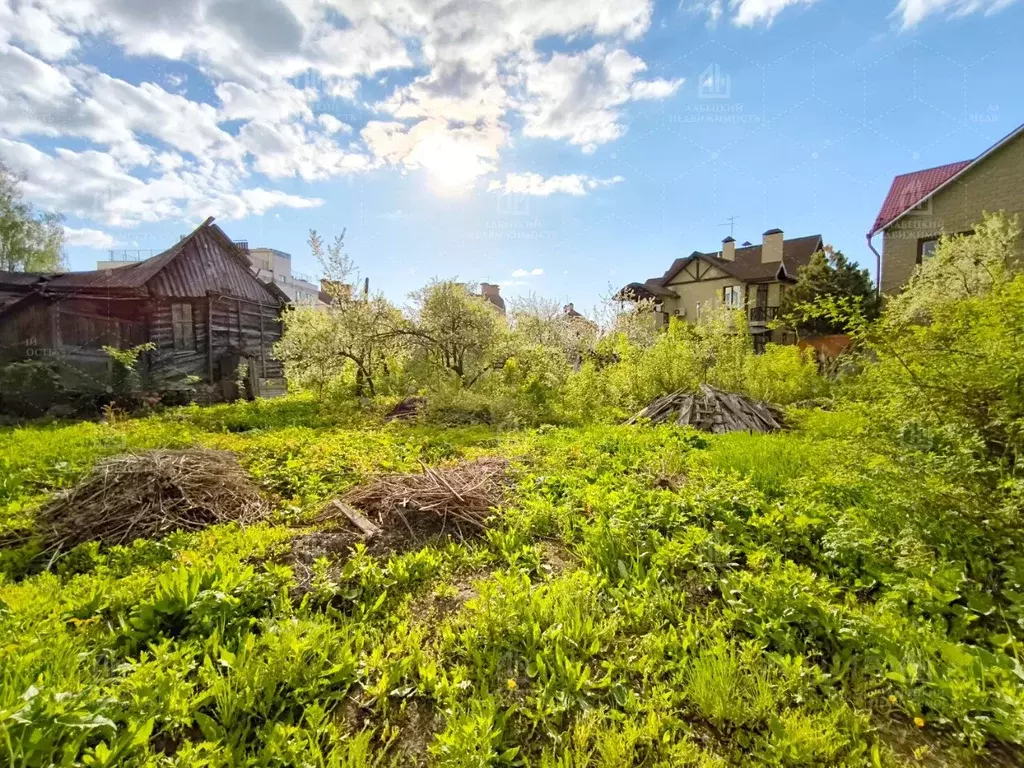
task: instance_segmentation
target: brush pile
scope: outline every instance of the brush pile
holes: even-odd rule
[[[252,523],[261,519],[270,511],[231,452],[211,450],[156,450],[148,452],[118,456],[101,461],[81,483],[56,498],[40,510],[36,519],[38,528],[51,550],[65,550],[87,541],[98,541],[106,545],[126,544],[137,538],[159,538],[177,530],[191,531],[226,522]]]
[[[773,432],[784,428],[781,413],[770,405],[702,384],[698,393],[681,390],[659,398],[628,420],[626,424],[633,424],[645,419],[653,424],[668,423],[691,427],[716,434],[738,431],[753,432]]]
[[[361,528],[364,534],[373,535],[350,513],[353,507],[366,516],[373,525],[389,535],[409,533],[414,540],[447,532],[461,539],[470,533],[479,533],[485,530],[493,509],[503,503],[507,476],[508,461],[498,458],[485,458],[445,468],[431,468],[424,465],[422,473],[380,475],[366,485],[355,488],[345,495],[341,504],[327,505],[322,520],[340,520],[344,517]]]
[[[413,396],[405,399],[398,403],[384,418],[385,422],[396,421],[412,420],[418,417],[425,407],[426,403],[425,397]]]

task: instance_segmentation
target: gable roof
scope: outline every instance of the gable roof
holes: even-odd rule
[[[888,226],[904,214],[919,205],[928,198],[941,186],[961,171],[970,166],[972,161],[967,160],[923,170],[899,175],[895,177],[871,230],[871,235]]]
[[[736,248],[734,260],[725,260],[717,253],[704,253],[695,251],[688,257],[677,259],[661,278],[657,278],[659,285],[667,286],[678,273],[694,260],[699,259],[711,264],[727,274],[744,282],[760,282],[773,281],[778,278],[781,268],[784,277],[795,279],[798,270],[809,262],[812,255],[823,247],[822,235],[819,234],[783,240],[783,258],[781,262],[762,263],[762,244]]]
[[[279,288],[259,280],[252,272],[250,259],[210,218],[166,251],[144,261],[109,270],[97,270],[51,274],[24,274],[11,278],[11,285],[28,286],[52,295],[117,295],[142,298],[153,295],[191,297],[202,297],[213,289],[225,295],[257,302],[287,303],[289,299]],[[4,285],[6,275],[0,275],[0,286]],[[192,258],[178,258],[185,254]]]
[[[621,297],[631,296],[639,298],[678,297],[678,293],[668,286],[672,279],[695,260],[701,260],[744,283],[772,282],[786,279],[795,280],[798,270],[809,263],[812,255],[823,248],[824,243],[821,234],[783,240],[783,261],[761,263],[762,245],[754,245],[736,248],[734,260],[725,260],[717,253],[706,253],[695,251],[688,256],[676,259],[662,277],[652,278],[642,283],[636,282],[628,284],[616,294]]]
[[[890,226],[909,212],[920,205],[1011,141],[1024,133],[1024,123],[972,160],[967,160],[896,176],[871,229],[868,234],[869,238]]]

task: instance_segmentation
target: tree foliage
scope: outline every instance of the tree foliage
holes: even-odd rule
[[[917,267],[905,291],[891,299],[886,309],[887,319],[891,322],[919,322],[928,320],[935,311],[963,299],[986,296],[1024,268],[1020,218],[987,213],[971,235],[942,235],[932,257]]]
[[[58,271],[62,265],[64,236],[63,218],[55,213],[37,211],[31,204],[24,201],[20,178],[0,162],[0,271],[24,272],[31,271]]]
[[[411,295],[413,306],[410,316],[409,334],[417,343],[422,354],[430,361],[455,375],[465,386],[471,386],[487,371],[502,364],[497,353],[499,336],[505,329],[504,319],[491,303],[472,293],[466,284],[453,280],[436,280]]]
[[[399,351],[396,331],[402,323],[401,312],[380,293],[366,294],[351,290],[358,277],[354,264],[344,250],[344,232],[326,246],[316,231],[311,230],[308,242],[313,256],[319,261],[326,277],[325,285],[332,300],[326,309],[303,307],[292,310],[285,315],[285,334],[274,350],[298,381],[311,385],[321,397],[328,383],[350,372],[354,391],[361,396],[373,396],[380,393],[382,383],[389,376],[389,361]]]
[[[845,332],[848,328],[840,321],[824,317],[810,310],[815,303],[825,298],[848,299],[856,302],[863,317],[870,319],[878,315],[879,300],[867,270],[859,268],[848,260],[842,252],[826,246],[825,250],[813,254],[810,261],[798,271],[796,284],[788,287],[783,294],[780,304],[779,315],[783,322],[803,335],[825,335]]]

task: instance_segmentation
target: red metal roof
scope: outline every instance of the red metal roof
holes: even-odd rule
[[[909,210],[917,206],[943,184],[971,164],[974,160],[967,160],[896,176],[893,181],[888,194],[870,232],[873,235]]]
[[[909,211],[919,205],[946,185],[975,165],[980,163],[1003,147],[1024,134],[1024,123],[976,157],[969,160],[897,176],[894,180],[873,227],[868,234],[869,239],[876,233],[892,224]]]

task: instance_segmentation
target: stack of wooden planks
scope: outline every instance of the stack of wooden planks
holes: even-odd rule
[[[771,432],[783,429],[784,425],[779,411],[771,406],[734,393],[730,393],[704,384],[697,393],[681,390],[659,398],[628,420],[626,424],[634,424],[642,420],[653,424],[668,423],[691,427],[716,434],[738,431],[755,432]]]

